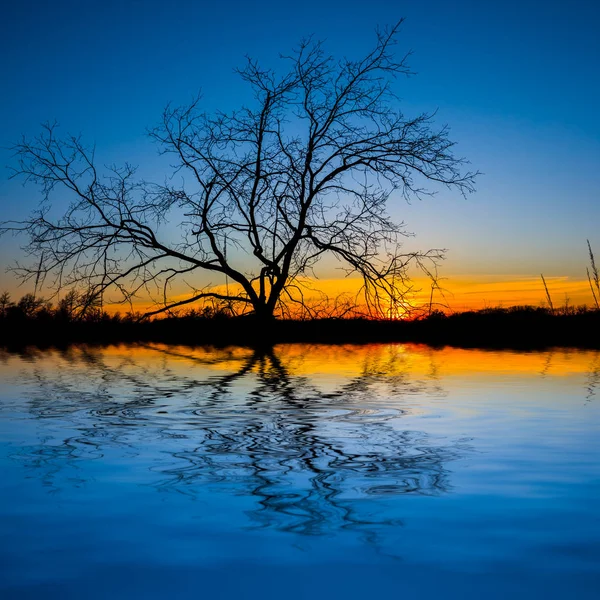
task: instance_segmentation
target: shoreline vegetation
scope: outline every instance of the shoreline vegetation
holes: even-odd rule
[[[89,308],[84,314],[73,312],[63,302],[56,308],[28,293],[17,303],[11,302],[7,293],[0,297],[0,346],[10,349],[28,346],[59,347],[74,344],[164,343],[198,346],[227,346],[266,347],[282,343],[364,344],[369,343],[420,343],[436,346],[446,346],[492,348],[537,349],[555,346],[587,348],[600,348],[600,312],[598,308],[567,306],[556,308],[525,306],[501,307],[454,313],[435,311],[416,319],[320,318],[301,320],[289,319],[266,321],[247,316],[234,317],[221,313],[199,313],[193,310],[183,314],[152,319],[140,319],[137,314],[111,315],[96,307]]]

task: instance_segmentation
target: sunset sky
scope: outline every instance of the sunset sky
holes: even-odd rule
[[[406,249],[445,248],[449,251],[440,271],[450,304],[455,309],[528,303],[538,305],[545,299],[539,273],[545,276],[556,303],[591,303],[586,276],[588,238],[600,259],[600,2],[577,0],[569,2],[526,0],[497,3],[470,1],[407,2],[372,0],[281,2],[127,1],[104,0],[13,3],[4,6],[0,29],[2,93],[0,97],[0,164],[14,165],[9,147],[23,135],[36,135],[43,121],[56,119],[64,132],[81,133],[85,139],[96,144],[99,163],[136,163],[141,177],[163,181],[166,166],[144,131],[156,124],[166,103],[186,103],[201,89],[206,111],[233,109],[252,99],[233,70],[249,54],[270,67],[304,35],[326,40],[326,49],[334,55],[362,56],[374,43],[373,29],[406,18],[397,51],[414,51],[409,63],[417,75],[397,82],[406,115],[437,110],[436,124],[451,126],[451,139],[457,142],[456,154],[468,158],[473,169],[481,171],[476,192],[464,199],[457,192],[438,189],[438,195],[409,205],[398,196],[390,205],[390,213],[416,235],[406,241]],[[5,169],[0,176],[0,220],[25,218],[39,200],[39,189],[13,181]],[[7,237],[0,239],[0,291],[6,289],[18,296],[30,288],[16,289],[16,279],[4,269],[22,256],[18,248],[24,240]],[[354,285],[335,283],[342,275],[328,262],[320,272],[328,293]]]

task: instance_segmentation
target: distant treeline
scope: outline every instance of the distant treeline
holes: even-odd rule
[[[30,345],[47,346],[62,346],[72,343],[92,343],[109,344],[127,342],[159,342],[192,345],[231,345],[256,346],[298,342],[315,343],[370,343],[409,342],[470,347],[539,348],[553,346],[566,346],[600,348],[600,311],[596,308],[564,306],[558,309],[524,306],[505,308],[488,308],[483,310],[449,314],[437,311],[415,320],[375,320],[363,318],[334,318],[307,320],[258,321],[251,316],[231,317],[223,313],[207,310],[201,312],[190,310],[185,313],[152,320],[142,319],[137,313],[110,314],[84,297],[69,294],[55,305],[28,293],[15,303],[5,293],[0,295],[0,344],[7,347]]]

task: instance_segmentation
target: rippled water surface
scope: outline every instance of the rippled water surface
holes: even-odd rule
[[[524,353],[430,348],[410,345],[328,346],[291,345],[260,353],[237,348],[217,350],[162,346],[77,347],[64,351],[0,352],[0,598],[388,598],[599,598],[600,580],[600,353],[570,350]]]

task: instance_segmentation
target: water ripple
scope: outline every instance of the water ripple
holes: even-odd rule
[[[159,368],[151,369],[132,354],[111,363],[100,351],[72,349],[58,357],[59,367],[48,371],[32,357],[35,368],[24,373],[31,392],[27,407],[30,418],[50,421],[39,444],[20,449],[14,457],[42,475],[47,484],[59,488],[71,482],[60,473],[80,461],[102,458],[117,447],[148,470],[151,485],[158,490],[182,493],[194,497],[204,485],[223,485],[233,493],[254,498],[257,508],[248,513],[256,526],[316,535],[347,527],[384,522],[372,517],[366,519],[357,514],[357,500],[410,494],[435,495],[449,491],[448,463],[466,451],[466,447],[403,429],[402,418],[410,409],[401,407],[403,397],[417,393],[443,394],[436,380],[410,381],[405,374],[389,375],[390,366],[365,365],[361,373],[325,393],[304,377],[293,375],[275,351],[238,353],[227,351],[204,359],[159,346],[155,351],[166,356]],[[174,372],[170,361],[177,359],[188,367]]]

